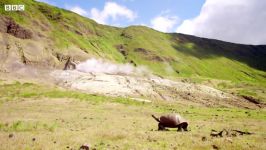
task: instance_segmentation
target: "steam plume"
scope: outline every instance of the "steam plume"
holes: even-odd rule
[[[149,72],[143,67],[135,67],[130,64],[116,64],[108,62],[103,61],[103,60],[92,58],[78,64],[76,69],[79,71],[89,73],[99,73],[116,74],[135,74],[133,73],[142,74],[146,74]]]

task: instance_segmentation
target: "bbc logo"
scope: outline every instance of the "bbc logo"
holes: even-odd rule
[[[25,10],[25,6],[23,5],[5,5],[5,11],[24,11]]]

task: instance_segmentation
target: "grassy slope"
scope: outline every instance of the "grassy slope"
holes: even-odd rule
[[[265,146],[265,110],[250,110],[227,108],[209,108],[198,106],[190,106],[166,102],[158,102],[146,103],[138,102],[123,98],[112,98],[96,95],[90,95],[72,91],[67,91],[53,87],[42,86],[30,83],[8,82],[0,81],[0,93],[2,96],[0,100],[0,138],[1,149],[64,149],[68,148],[78,149],[81,144],[90,143],[92,148],[101,149],[171,149],[211,149],[213,144],[224,149],[263,149]],[[168,132],[162,132],[156,131],[157,127],[157,123],[150,116],[152,113],[157,115],[176,111],[190,121],[190,132],[182,133],[178,133],[173,129]],[[211,129],[222,130],[223,128],[230,129],[236,129],[256,133],[253,135],[247,135],[235,137],[212,138],[209,136]],[[203,142],[201,138],[206,136],[207,140]],[[8,138],[11,132],[15,136]],[[35,141],[31,140],[35,137]]]
[[[11,17],[24,27],[32,29],[36,33],[38,32],[46,36],[51,41],[53,46],[62,51],[69,48],[74,45],[92,56],[104,58],[121,63],[128,62],[132,60],[138,65],[145,65],[156,74],[171,77],[177,77],[194,78],[198,80],[219,79],[228,80],[236,84],[242,83],[249,87],[256,86],[266,88],[266,79],[265,81],[266,71],[265,46],[258,47],[232,44],[228,43],[177,34],[165,34],[143,26],[133,26],[125,28],[117,28],[98,24],[94,21],[66,10],[61,9],[42,3],[29,0],[25,1],[13,0],[2,0],[0,4],[16,4],[21,3],[26,5],[26,12],[4,12],[1,7],[0,14]],[[127,59],[114,47],[119,44],[123,44],[128,54]],[[145,48],[146,54],[134,51],[135,48]],[[163,61],[153,60],[154,55],[163,59]]]

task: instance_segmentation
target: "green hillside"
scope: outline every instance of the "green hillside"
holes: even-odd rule
[[[123,28],[101,25],[90,19],[78,15],[72,12],[54,7],[47,4],[30,0],[25,1],[13,0],[2,0],[0,4],[24,4],[26,9],[24,12],[5,12],[2,6],[0,12],[2,21],[1,26],[5,26],[4,20],[9,17],[24,29],[31,31],[33,36],[28,39],[23,39],[18,42],[31,41],[34,43],[42,43],[38,45],[39,49],[44,50],[48,53],[46,56],[38,55],[40,59],[36,60],[34,50],[30,50],[22,46],[22,50],[26,51],[28,60],[36,63],[45,59],[50,61],[56,68],[62,61],[59,56],[75,54],[75,59],[82,60],[89,57],[99,57],[120,63],[124,63],[128,62],[138,66],[143,65],[148,67],[154,73],[161,76],[195,78],[204,80],[210,78],[234,81],[235,82],[243,82],[256,83],[265,86],[266,82],[266,45],[261,46],[243,45],[202,38],[174,33],[167,34],[142,26],[132,26]],[[12,35],[8,35],[11,43],[15,39]],[[1,33],[6,36],[6,33]]]

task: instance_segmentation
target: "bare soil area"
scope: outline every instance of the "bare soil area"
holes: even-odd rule
[[[150,76],[121,75],[115,74],[93,73],[85,73],[74,70],[68,70],[64,71],[60,70],[55,70],[50,75],[55,79],[57,84],[61,86],[86,92],[90,93],[101,94],[109,96],[124,97],[141,98],[153,100],[162,100],[179,102],[181,103],[185,101],[189,102],[203,105],[208,106],[220,106],[231,107],[233,106],[245,108],[258,108],[262,106],[251,102],[245,99],[213,88],[205,85],[179,81],[174,81],[150,75]]]

